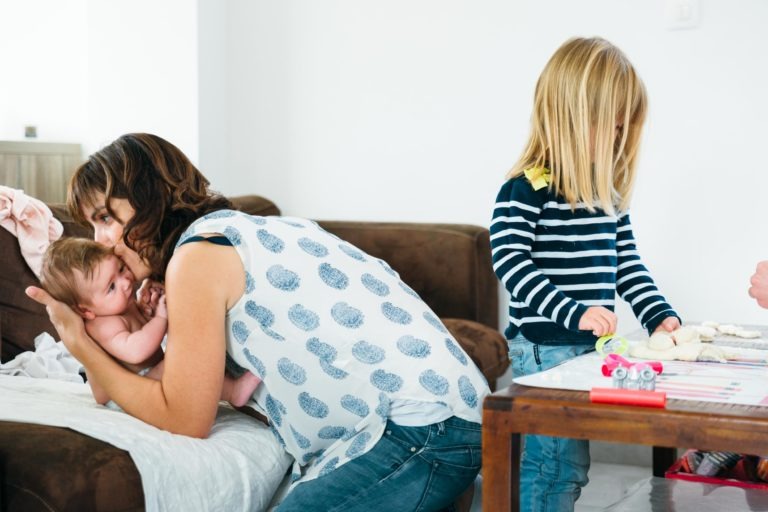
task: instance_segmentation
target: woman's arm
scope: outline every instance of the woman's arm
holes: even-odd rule
[[[93,397],[98,404],[103,405],[109,402],[109,397],[106,392],[93,381],[87,369],[86,371],[86,378],[89,385],[91,389]]]
[[[175,433],[198,437],[207,436],[215,418],[224,376],[225,346],[225,316],[228,309],[237,302],[244,292],[245,273],[235,248],[204,243],[193,243],[181,247],[173,256],[166,273],[166,293],[169,319],[167,348],[162,379],[158,381],[141,377],[120,366],[87,335],[79,319],[79,332],[67,322],[59,332],[70,351],[85,367],[95,382],[126,412],[154,426]],[[52,317],[66,306],[53,300],[41,290],[37,289],[29,295],[47,306]]]

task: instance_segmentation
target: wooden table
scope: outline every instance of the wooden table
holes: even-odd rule
[[[668,400],[666,409],[598,404],[590,403],[588,392],[541,388],[514,384],[491,395],[484,400],[482,449],[483,465],[483,508],[484,512],[519,511],[519,479],[521,434],[534,434],[654,446],[654,475],[661,476],[675,459],[676,447],[693,447],[704,450],[724,450],[755,454],[768,454],[768,407],[745,406],[683,400]]]

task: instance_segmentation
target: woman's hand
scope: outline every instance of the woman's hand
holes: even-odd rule
[[[71,354],[77,358],[78,342],[84,338],[86,334],[83,318],[64,303],[56,300],[52,297],[44,290],[34,286],[30,286],[24,291],[28,296],[37,302],[45,306],[50,319],[56,330],[60,338]]]
[[[142,260],[138,253],[128,248],[121,239],[121,241],[114,245],[114,249],[115,255],[119,257],[129,268],[137,281],[142,281],[148,278],[151,273],[149,266]]]
[[[594,306],[588,308],[581,318],[578,326],[580,330],[592,331],[595,336],[602,336],[608,334],[615,333],[617,325],[617,318],[616,314],[606,308],[599,306]]]
[[[749,295],[757,301],[758,305],[764,308],[768,308],[768,261],[762,261],[758,263],[755,272],[750,279],[751,286],[748,291]]]
[[[680,320],[677,317],[671,316],[666,318],[658,325],[654,331],[654,333],[659,332],[671,332],[676,330],[680,328],[681,326]]]

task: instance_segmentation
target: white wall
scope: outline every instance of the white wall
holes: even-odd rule
[[[291,0],[280,2],[239,0],[230,2],[230,121],[232,173],[226,180],[226,191],[249,190],[273,198],[286,213],[321,218],[463,222],[488,225],[492,203],[503,176],[518,155],[527,134],[534,82],[549,56],[567,37],[599,35],[613,41],[627,53],[646,82],[651,103],[632,215],[641,253],[666,296],[686,319],[754,323],[767,323],[768,314],[747,297],[748,279],[757,260],[768,257],[766,237],[768,171],[758,156],[766,135],[766,72],[768,4],[762,0],[700,1],[700,24],[692,30],[667,30],[664,17],[666,0],[445,1]],[[619,309],[623,333],[638,327],[627,306]]]
[[[24,139],[24,125],[36,125],[40,141],[82,142],[86,155],[126,132],[145,131],[161,134],[176,144],[196,160],[198,153],[198,46],[197,5],[186,0],[166,0],[159,2],[148,0],[0,0],[0,44],[4,59],[0,80],[0,140]]]
[[[85,142],[88,154],[126,132],[151,132],[162,136],[175,144],[196,161],[198,153],[198,31],[197,4],[184,0],[88,0],[88,50],[89,70],[88,74],[89,106],[88,133]]]
[[[0,0],[0,46],[3,58],[0,70],[0,140],[24,140],[24,126],[37,126],[38,139],[59,142],[80,142],[84,136],[87,113],[87,92],[83,86],[87,65],[86,0],[26,0],[20,1]]]
[[[198,132],[199,150],[197,162],[200,169],[204,169],[208,176],[216,176],[217,180],[216,186],[220,187],[227,183],[232,187],[237,188],[237,176],[229,171],[230,138],[228,121],[230,106],[227,95],[227,84],[229,80],[228,29],[227,3],[219,0],[198,0],[198,90],[197,105],[199,117],[198,122]]]

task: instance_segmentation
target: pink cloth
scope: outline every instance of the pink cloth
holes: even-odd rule
[[[55,218],[46,204],[39,200],[26,195],[23,191],[0,185],[0,225],[18,238],[22,254],[27,264],[36,276],[40,275],[43,255],[50,243],[61,237],[63,230],[62,224]]]

